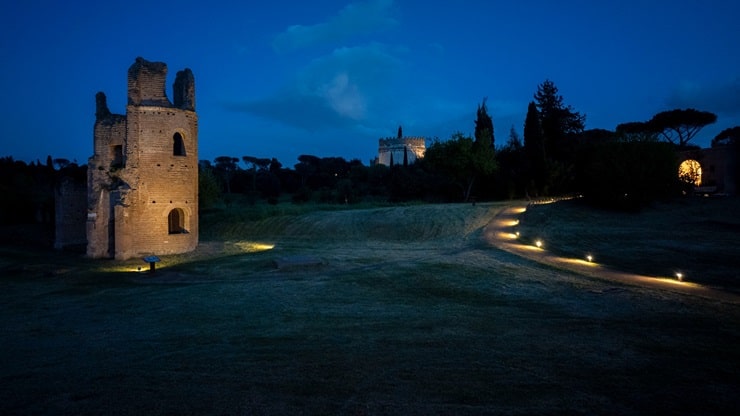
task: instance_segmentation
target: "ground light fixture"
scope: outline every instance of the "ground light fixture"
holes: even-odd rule
[[[542,240],[539,239],[535,241],[535,244],[538,248],[542,248],[543,244]]]
[[[594,257],[590,254],[587,254],[586,256],[586,260],[589,262],[593,262]]]
[[[684,276],[682,272],[676,272],[675,275],[678,281],[683,281]]]

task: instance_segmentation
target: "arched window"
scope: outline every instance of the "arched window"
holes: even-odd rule
[[[173,136],[173,155],[176,156],[186,156],[186,153],[182,135],[178,132],[176,132]]]
[[[168,217],[168,234],[176,234],[187,233],[187,231],[184,227],[185,219],[185,215],[183,210],[179,208],[175,208],[169,212]]]
[[[682,162],[679,167],[679,179],[683,182],[697,186],[701,186],[702,169],[700,163],[695,160],[689,159]]]

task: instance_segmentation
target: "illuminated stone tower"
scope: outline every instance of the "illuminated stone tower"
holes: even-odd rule
[[[383,138],[379,139],[379,145],[377,163],[388,166],[395,165],[402,165],[405,156],[408,163],[411,164],[417,160],[423,158],[426,148],[426,140],[422,137],[404,137],[402,127],[399,126],[397,137]]]
[[[94,154],[88,161],[87,256],[95,258],[114,257],[119,260],[145,255],[182,253],[194,250],[198,243],[198,119],[195,110],[195,93],[194,78],[190,68],[177,73],[173,88],[173,103],[168,99],[165,89],[167,65],[138,58],[128,71],[128,103],[125,116],[111,113],[107,106],[105,95],[100,91],[96,96],[96,119],[94,127]]]

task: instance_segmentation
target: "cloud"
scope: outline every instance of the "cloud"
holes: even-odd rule
[[[391,15],[393,0],[371,0],[364,2],[353,3],[346,6],[336,15],[324,22],[311,25],[294,25],[289,27],[283,32],[277,35],[273,41],[272,46],[277,52],[284,52],[323,43],[340,41],[352,36],[374,32],[396,26],[399,22]]]
[[[339,48],[328,55],[316,59],[309,64],[290,82],[274,94],[268,97],[244,103],[229,105],[230,109],[251,113],[296,128],[312,131],[341,128],[370,122],[378,116],[378,112],[384,112],[393,93],[394,81],[402,63],[379,43],[364,46]]]
[[[352,120],[339,114],[321,97],[296,93],[292,91],[284,91],[274,96],[259,100],[235,104],[226,104],[227,109],[253,114],[288,126],[312,132],[333,128],[348,127]]]
[[[704,111],[710,111],[719,114],[730,116],[740,116],[740,76],[732,81],[710,85],[702,85],[685,81],[680,84],[673,92],[668,100],[668,105],[672,107],[681,108],[693,108]]]

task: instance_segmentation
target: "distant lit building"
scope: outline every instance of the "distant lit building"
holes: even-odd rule
[[[403,137],[402,128],[399,126],[397,137],[383,138],[379,139],[379,148],[376,163],[388,166],[404,164],[405,159],[407,164],[412,164],[417,160],[423,158],[426,148],[426,139],[422,137]]]

